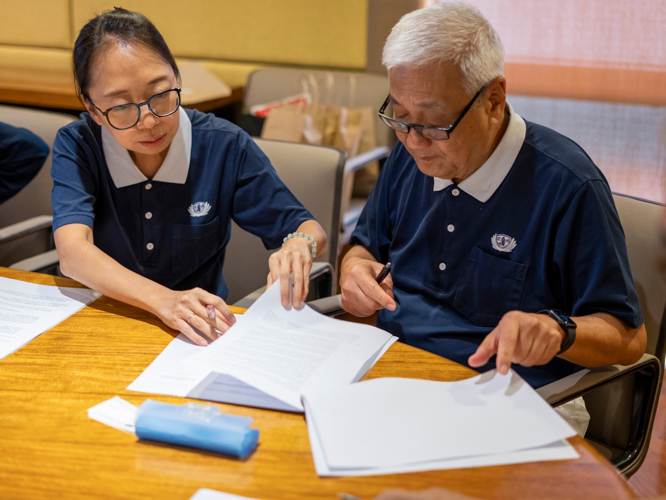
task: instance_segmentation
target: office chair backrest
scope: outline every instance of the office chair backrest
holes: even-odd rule
[[[328,234],[328,250],[316,261],[329,262],[335,271],[337,242],[340,232],[340,205],[343,173],[346,154],[338,149],[287,142],[255,139],[256,143],[268,157],[280,177],[291,191],[314,216]],[[227,247],[223,275],[229,289],[228,303],[233,303],[266,284],[266,279],[268,272],[268,258],[272,252],[265,249],[260,239],[240,229],[236,224],[232,223],[231,239]]]
[[[655,263],[654,252],[659,243],[657,227],[665,209],[663,205],[645,200],[615,193],[613,196],[625,235],[630,266],[634,282],[643,314],[648,337],[647,353],[654,355],[663,363],[665,354],[666,340],[662,334],[664,330],[662,325],[666,300],[666,284],[662,278]]]
[[[378,111],[388,95],[389,91],[388,76],[352,72],[348,72],[285,68],[268,68],[254,71],[249,75],[245,90],[243,105],[243,113],[249,113],[250,107],[257,104],[262,104],[302,93],[303,89],[301,82],[313,74],[319,84],[323,86],[327,74],[332,75],[334,79],[335,90],[331,104],[348,105],[351,76],[355,81],[355,96],[353,107],[371,107],[374,112]],[[384,126],[378,121],[375,130],[377,146],[386,146],[390,148],[395,141],[395,135],[389,127]],[[324,91],[322,87],[322,99]]]
[[[52,216],[51,195],[53,183],[50,175],[52,154],[49,154],[42,168],[33,180],[18,193],[0,206],[0,228],[4,228],[10,225],[38,216]],[[10,106],[0,106],[0,121],[16,127],[28,129],[44,140],[51,150],[55,136],[59,129],[75,120],[74,116]],[[16,240],[4,241],[0,247],[0,265],[7,266],[23,259],[47,252],[54,247],[50,229],[32,232]]]
[[[614,200],[624,232],[632,275],[644,318],[648,340],[646,352],[657,357],[663,368],[665,339],[663,321],[666,298],[666,289],[653,255],[658,239],[657,226],[665,207],[660,204],[614,193]],[[610,460],[616,461],[626,454],[626,450],[635,449],[634,442],[642,436],[649,435],[654,415],[646,415],[643,419],[635,417],[643,408],[638,401],[659,397],[658,391],[650,394],[651,380],[640,372],[621,378],[599,389],[586,394],[584,398],[591,418],[586,438],[593,442],[596,448]],[[644,440],[639,453],[623,464],[623,472],[629,475],[636,471],[647,453],[649,437]]]
[[[53,184],[50,176],[51,164],[51,154],[37,175],[22,191],[0,206],[0,227],[4,227],[38,215],[52,215],[52,210],[50,197]],[[28,129],[44,140],[51,150],[56,133],[59,129],[75,120],[75,117],[58,113],[48,112],[16,107],[0,106],[0,121],[16,127]]]

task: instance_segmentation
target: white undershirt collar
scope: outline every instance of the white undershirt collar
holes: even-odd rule
[[[153,179],[157,181],[178,184],[185,184],[187,177],[190,163],[192,140],[192,129],[191,122],[183,108],[179,108],[180,122],[179,128],[171,143],[166,157]],[[127,150],[117,143],[106,127],[102,127],[102,141],[106,163],[116,188],[121,188],[147,181],[148,179],[136,166]]]
[[[458,185],[458,187],[484,204],[494,193],[503,181],[513,165],[522,147],[526,133],[526,126],[524,121],[518,114],[514,112],[508,100],[505,107],[511,117],[504,135],[494,151],[481,167]],[[453,180],[434,177],[434,191],[440,191],[453,184]]]

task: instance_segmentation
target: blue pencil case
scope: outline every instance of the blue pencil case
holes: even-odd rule
[[[259,430],[249,428],[253,418],[236,416],[221,413],[217,407],[210,405],[191,403],[183,405],[174,405],[155,401],[148,399],[138,409],[135,424],[135,434],[141,439],[160,441],[218,452],[240,457],[246,457],[252,452],[258,443]]]

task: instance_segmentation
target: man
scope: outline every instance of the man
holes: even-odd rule
[[[28,130],[11,126],[0,122],[0,205],[16,194],[35,177],[43,165],[50,151],[48,145],[40,138]]]
[[[380,112],[382,120],[396,131],[399,142],[386,163],[350,241],[354,245],[341,264],[342,306],[350,313],[363,317],[380,310],[376,325],[398,336],[402,341],[483,371],[495,367],[504,374],[512,367],[536,388],[586,367],[635,363],[645,350],[646,338],[643,319],[630,273],[623,234],[608,185],[601,173],[578,145],[550,129],[522,120],[506,101],[506,81],[503,75],[503,49],[498,34],[476,8],[462,4],[443,3],[405,15],[393,29],[384,48],[383,61],[389,72],[390,94]],[[392,263],[391,275],[379,286],[374,279],[387,261]]]

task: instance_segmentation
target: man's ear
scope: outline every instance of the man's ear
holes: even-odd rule
[[[494,124],[500,123],[504,120],[504,116],[506,101],[506,82],[505,77],[501,76],[494,79],[488,86],[487,93],[488,113],[490,121]]]

